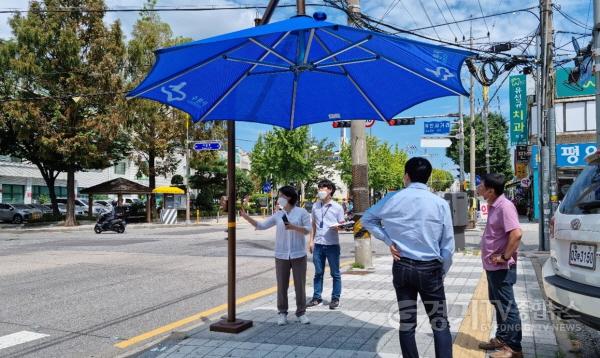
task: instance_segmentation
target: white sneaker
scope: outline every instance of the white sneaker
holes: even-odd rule
[[[278,316],[277,325],[279,326],[283,326],[287,324],[288,323],[287,318],[287,314],[283,313],[279,313]]]
[[[306,314],[299,317],[298,318],[298,322],[300,322],[302,324],[310,324],[310,320],[309,320],[306,315]]]

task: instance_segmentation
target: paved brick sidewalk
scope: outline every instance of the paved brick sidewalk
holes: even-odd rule
[[[392,281],[390,256],[374,260],[376,271],[365,275],[345,273],[342,277],[343,289],[340,309],[332,311],[326,306],[319,306],[307,312],[311,325],[302,325],[294,321],[294,315],[290,314],[290,324],[282,327],[277,326],[275,294],[239,308],[238,318],[254,320],[254,327],[238,335],[210,332],[207,323],[188,333],[190,337],[155,355],[162,358],[203,357],[400,357],[398,334],[398,311]],[[482,274],[480,257],[467,254],[456,254],[452,267],[445,280],[449,317],[453,339],[457,335]],[[548,356],[557,350],[553,331],[544,329],[548,327],[547,316],[542,316],[529,328],[524,328],[524,340],[527,356]],[[542,296],[529,259],[522,258],[516,292],[518,301],[535,301]],[[433,337],[425,311],[419,301],[417,339],[421,357],[434,357]],[[331,290],[331,279],[325,281],[325,298]],[[484,352],[474,350],[472,356],[485,357]],[[492,325],[492,317],[483,318],[488,320],[487,326]],[[537,314],[536,306],[530,306],[533,314]],[[290,288],[290,303],[295,302]],[[535,322],[531,316],[524,323]],[[312,287],[307,287],[307,293],[312,294]]]

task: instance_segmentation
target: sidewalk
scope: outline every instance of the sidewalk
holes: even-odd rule
[[[376,272],[365,274],[346,272],[343,276],[343,289],[340,309],[331,312],[326,305],[311,309],[307,312],[311,325],[302,325],[294,321],[294,315],[290,314],[290,323],[282,328],[276,325],[276,296],[272,295],[242,306],[238,308],[238,318],[253,320],[254,327],[237,335],[209,332],[210,320],[186,332],[188,337],[172,346],[157,347],[142,354],[142,357],[180,358],[187,357],[400,357],[400,348],[398,334],[398,311],[392,281],[390,256],[375,259]],[[464,253],[455,255],[454,263],[445,280],[449,317],[454,344],[454,357],[485,357],[486,353],[477,349],[477,342],[492,337],[494,324],[491,307],[487,301],[487,283],[481,267],[480,257]],[[522,257],[520,262],[518,282],[515,289],[523,320],[523,337],[525,357],[556,357],[558,349],[551,324],[548,318],[534,271],[528,258]],[[421,303],[419,303],[417,341],[421,357],[435,357],[431,328]],[[293,289],[290,289],[290,303],[294,302]],[[325,296],[330,292],[330,285],[324,288]],[[312,294],[312,287],[307,287],[307,293]]]

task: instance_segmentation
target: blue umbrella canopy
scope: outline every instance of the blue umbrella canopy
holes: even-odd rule
[[[403,111],[419,103],[435,98],[453,95],[468,95],[461,83],[460,72],[463,61],[473,53],[316,20],[307,16],[298,16],[290,19],[156,51],[156,61],[148,76],[127,96],[145,98],[167,104],[189,113],[194,121],[227,120],[263,123],[291,129],[304,125],[335,120],[356,120],[363,119],[388,120]]]

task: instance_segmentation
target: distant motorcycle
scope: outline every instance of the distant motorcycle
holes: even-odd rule
[[[120,234],[125,232],[126,224],[125,220],[117,217],[113,218],[112,212],[108,212],[100,215],[94,228],[94,231],[99,234],[105,231],[112,231],[116,232]]]

